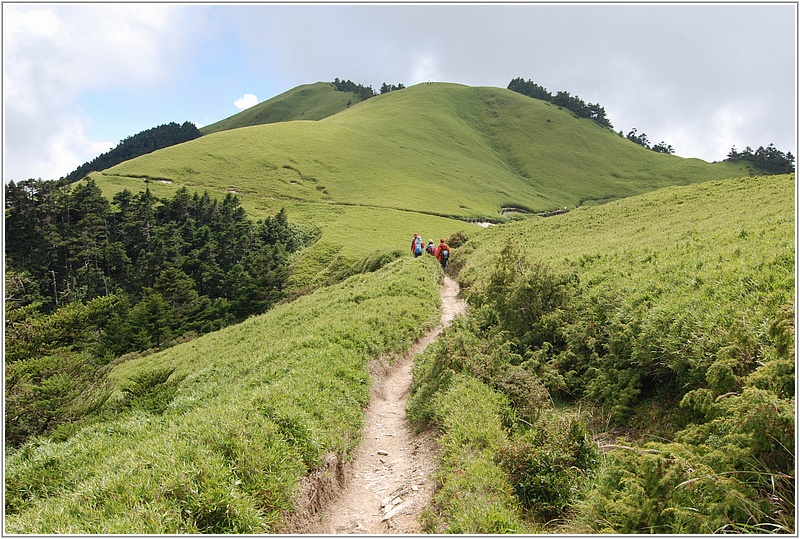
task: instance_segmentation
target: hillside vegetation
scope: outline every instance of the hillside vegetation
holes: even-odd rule
[[[451,268],[457,269],[471,308],[470,318],[439,341],[416,369],[410,411],[420,424],[435,423],[445,430],[443,485],[429,520],[430,531],[485,533],[539,529],[576,533],[653,533],[794,532],[795,401],[794,350],[794,175],[734,179],[675,187],[547,219],[535,219],[491,228],[454,252]],[[466,396],[482,401],[469,406],[485,414],[459,422],[449,401]],[[490,492],[509,492],[500,512],[477,487],[492,477]],[[461,493],[475,489],[476,502],[467,502]]]
[[[363,423],[362,408],[369,400],[368,362],[382,354],[400,353],[438,321],[440,267],[432,258],[398,261],[378,272],[357,276],[242,323],[155,354],[117,364],[108,374],[113,393],[99,415],[87,419],[87,425],[65,439],[34,439],[17,451],[6,451],[5,533],[129,534],[216,533],[275,533],[293,513],[302,477],[327,463],[327,473],[336,473],[336,463],[347,459],[360,440]]]
[[[270,111],[265,125],[247,114],[199,138],[132,159],[69,185],[9,184],[5,223],[15,225],[14,271],[6,272],[6,330],[15,362],[6,365],[6,404],[6,424],[23,431],[5,452],[5,533],[274,533],[287,530],[301,499],[315,493],[312,478],[337,475],[358,444],[370,386],[369,363],[404,351],[439,319],[441,268],[429,255],[414,260],[408,251],[412,234],[448,239],[454,249],[447,271],[462,283],[470,314],[457,320],[416,361],[408,414],[418,428],[436,427],[442,452],[434,502],[424,515],[426,531],[440,533],[634,533],[795,532],[795,175],[763,176],[746,160],[711,163],[654,152],[556,105],[503,89],[440,83],[401,88],[347,106],[348,95],[320,83],[293,90],[250,113]],[[104,322],[116,294],[130,283],[132,297],[150,298],[113,324]],[[184,316],[197,329],[153,341],[143,338]],[[116,330],[137,348],[90,347]],[[545,218],[523,214],[565,209],[569,212]],[[185,340],[163,351],[143,348]],[[37,311],[53,289],[47,313]],[[217,331],[215,324],[247,319]],[[239,304],[224,305],[231,290]],[[485,230],[474,221],[498,223]]]
[[[209,191],[213,194],[237,193],[247,211],[262,217],[285,208],[291,220],[316,225],[323,231],[319,243],[302,254],[293,277],[295,288],[317,287],[346,268],[364,263],[376,251],[404,250],[414,231],[433,238],[472,228],[461,221],[505,221],[504,209],[537,212],[590,205],[663,187],[752,174],[751,165],[744,162],[711,163],[651,152],[588,119],[580,119],[556,105],[503,89],[434,82],[378,95],[318,121],[286,121],[257,126],[241,118],[249,126],[208,134],[200,139],[134,159],[92,176],[109,197],[125,188],[137,193],[146,181],[158,196],[171,196],[178,187]],[[287,118],[299,118],[305,102],[319,104],[328,98],[350,95],[319,82],[273,98],[287,106]]]
[[[466,287],[471,314],[448,328],[415,364],[409,415],[420,426],[437,425],[443,454],[436,497],[424,520],[427,531],[461,533],[635,533],[794,532],[794,201],[794,175],[735,179],[676,187],[550,218],[535,218],[488,228],[454,251],[450,267]],[[112,364],[105,374],[111,396],[97,411],[72,428],[6,452],[6,533],[273,533],[291,520],[304,475],[331,472],[356,448],[370,383],[366,363],[382,354],[402,351],[437,319],[439,266],[430,257],[406,258],[315,292],[260,316],[159,353]]]

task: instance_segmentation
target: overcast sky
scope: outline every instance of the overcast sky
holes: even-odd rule
[[[346,78],[377,90],[382,83],[411,85],[429,80],[505,88],[513,77],[529,79],[555,93],[562,90],[603,107],[616,131],[645,133],[652,144],[664,141],[680,156],[722,161],[734,145],[740,150],[774,143],[779,150],[796,154],[797,112],[796,3],[712,4],[368,4],[239,4],[84,3],[80,4],[3,3],[3,180],[57,179],[118,144],[122,139],[160,124],[189,121],[203,127],[302,84]]]

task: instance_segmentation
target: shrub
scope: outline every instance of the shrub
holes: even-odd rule
[[[528,261],[516,243],[510,239],[501,252],[484,294],[478,301],[479,305],[488,305],[495,314],[498,327],[508,332],[519,353],[523,353],[528,349],[537,349],[549,342],[558,349],[564,348],[565,341],[561,328],[570,318],[571,300],[578,290],[579,281],[576,274],[568,270],[558,271],[545,263]]]
[[[519,365],[523,359],[512,351],[510,343],[505,340],[506,334],[501,332],[491,334],[481,330],[473,315],[457,319],[422,356],[416,359],[413,369],[414,376],[407,411],[412,421],[421,427],[431,422],[434,414],[431,400],[438,394],[447,390],[454,374],[467,374],[477,379],[506,396],[511,404],[511,414],[505,418],[509,428],[518,420],[529,423],[535,420],[541,411],[550,405],[550,394],[533,373]]]
[[[413,380],[407,410],[412,421],[421,427],[432,421],[434,415],[433,398],[448,389],[453,376],[463,372],[470,373],[484,380],[491,379],[500,367],[501,363],[508,360],[503,353],[509,351],[500,338],[490,342],[483,338],[473,318],[469,317],[460,317],[454,320],[453,324],[442,332],[436,342],[431,345],[422,356],[416,357],[413,369]]]
[[[509,475],[509,479],[521,503],[538,517],[548,521],[562,516],[567,508],[575,501],[587,478],[592,476],[598,464],[597,446],[590,440],[584,425],[577,419],[554,414],[550,414],[531,427],[514,436],[498,453],[496,458]]]
[[[127,382],[122,385],[122,391],[125,396],[125,404],[133,408],[142,409],[150,413],[157,414],[163,413],[173,399],[184,376],[168,380],[175,371],[175,367],[163,367],[140,371],[131,376]]]
[[[52,355],[6,364],[5,421],[5,443],[11,446],[17,446],[31,436],[45,434],[60,426],[76,421],[101,408],[103,404],[111,395],[110,385],[105,381],[105,372],[88,354],[60,351]]]
[[[466,232],[462,230],[453,233],[448,239],[446,243],[453,249],[459,248],[467,242],[469,238]]]
[[[581,519],[593,523],[603,523],[601,529],[592,526],[593,531],[601,533],[664,533],[773,532],[794,533],[794,443],[795,427],[793,399],[780,399],[768,391],[747,387],[740,393],[713,399],[699,391],[690,394],[695,405],[701,401],[709,421],[691,425],[676,434],[676,442],[669,444],[647,444],[644,449],[618,447],[605,458],[596,484],[581,506]]]
[[[748,518],[748,504],[754,492],[730,475],[718,473],[687,452],[687,448],[681,445],[648,444],[647,450],[621,447],[607,454],[595,485],[580,506],[581,519],[594,533],[613,534],[631,533],[708,534],[722,531],[729,522],[745,522]]]

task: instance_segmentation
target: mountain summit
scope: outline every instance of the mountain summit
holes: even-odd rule
[[[133,159],[102,172],[105,176],[160,179],[192,187],[225,190],[290,201],[348,204],[422,212],[460,219],[495,219],[506,207],[535,212],[581,206],[629,196],[666,186],[749,174],[744,164],[707,162],[648,151],[614,132],[550,103],[495,87],[473,87],[450,83],[420,84],[346,106],[352,94],[337,91],[327,82],[300,87],[204,129],[204,137]],[[259,123],[270,117],[274,123]]]

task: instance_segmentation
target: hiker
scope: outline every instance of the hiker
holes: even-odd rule
[[[444,238],[440,238],[440,243],[438,247],[436,257],[440,262],[443,270],[445,269],[450,253],[450,248],[445,242]]]
[[[415,258],[421,256],[424,250],[424,245],[422,237],[415,233],[411,245],[411,251]]]
[[[426,248],[426,252],[435,257],[437,253],[437,249],[432,240],[430,238]]]

